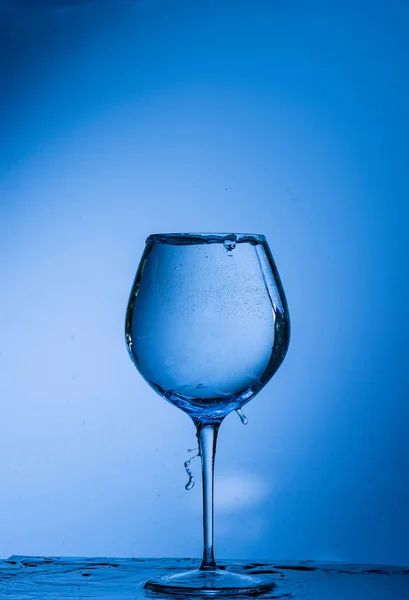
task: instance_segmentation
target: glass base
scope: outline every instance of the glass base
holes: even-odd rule
[[[144,588],[159,594],[179,596],[210,596],[214,597],[219,596],[256,596],[271,590],[280,582],[271,579],[271,576],[267,578],[235,573],[216,568],[211,570],[195,570],[151,579],[146,582]]]

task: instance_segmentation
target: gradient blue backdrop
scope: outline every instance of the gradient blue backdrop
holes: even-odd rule
[[[186,449],[194,445],[194,431],[189,419],[146,386],[126,354],[123,330],[125,305],[146,235],[166,231],[248,231],[267,235],[287,293],[292,320],[292,339],[287,359],[273,380],[247,408],[248,428],[233,414],[222,425],[216,467],[216,552],[219,557],[317,559],[404,564],[409,563],[408,273],[409,6],[406,0],[217,1],[123,0],[78,2],[0,1],[1,75],[0,211],[1,285],[0,554],[147,556],[199,556],[201,552],[201,488],[184,491]]]

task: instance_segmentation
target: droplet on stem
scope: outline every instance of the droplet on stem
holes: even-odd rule
[[[186,470],[187,476],[188,474],[189,479],[185,487],[186,490],[189,490],[193,488],[195,484],[195,479],[189,467],[190,463],[190,460],[189,460],[184,463],[184,465]]]
[[[248,420],[246,416],[243,413],[241,409],[236,409],[236,412],[240,419],[243,425],[247,425],[248,424]]]
[[[194,487],[195,483],[195,479],[189,467],[192,460],[198,456],[200,455],[199,449],[197,448],[193,448],[195,449],[188,449],[189,454],[190,453],[197,450],[198,453],[194,456],[193,456],[184,463],[184,466],[187,474],[189,478],[187,483],[185,486],[185,490],[190,490]]]

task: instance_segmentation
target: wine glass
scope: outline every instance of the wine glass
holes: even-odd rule
[[[215,595],[257,594],[272,588],[274,582],[258,577],[226,571],[217,567],[213,550],[214,504],[214,462],[219,425],[231,411],[238,410],[258,393],[277,371],[285,356],[289,341],[289,317],[285,296],[274,261],[265,237],[257,234],[198,234],[179,233],[149,235],[132,288],[126,314],[126,342],[129,353],[140,374],[156,392],[190,416],[196,428],[202,466],[204,547],[202,564],[199,569],[149,580],[144,586],[156,592],[177,595]]]

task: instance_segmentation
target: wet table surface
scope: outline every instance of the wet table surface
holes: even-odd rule
[[[198,561],[187,559],[123,559],[31,557],[25,556],[13,556],[0,562],[0,598],[11,600],[53,600],[69,598],[101,598],[108,600],[142,599],[155,597],[153,593],[144,590],[143,585],[148,578],[158,575],[174,573],[198,567]],[[220,566],[226,569],[275,579],[278,585],[260,597],[265,598],[291,597],[319,600],[345,600],[349,599],[382,600],[409,600],[409,568],[357,565],[340,563],[272,561],[249,562],[243,561],[221,561]]]

